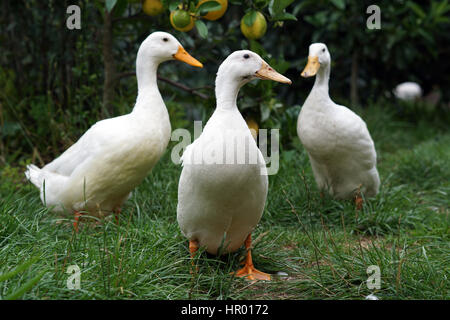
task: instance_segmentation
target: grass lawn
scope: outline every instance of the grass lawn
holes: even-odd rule
[[[197,255],[198,273],[191,275],[189,271],[190,262],[187,241],[182,235],[176,221],[177,188],[181,167],[171,162],[169,150],[124,206],[119,225],[114,224],[114,218],[105,218],[101,224],[93,219],[83,221],[78,235],[73,232],[71,220],[56,216],[42,206],[36,188],[24,180],[21,168],[6,166],[0,173],[0,276],[35,256],[30,267],[0,282],[0,298],[6,298],[26,284],[30,287],[21,298],[28,299],[296,299],[362,299],[372,292],[381,299],[448,299],[450,283],[449,201],[450,195],[450,132],[447,123],[422,118],[410,119],[396,115],[387,108],[373,107],[358,111],[367,122],[378,152],[378,167],[382,183],[379,196],[366,202],[362,211],[356,211],[352,201],[337,201],[328,196],[322,197],[316,187],[306,154],[296,137],[291,150],[281,150],[280,170],[277,175],[270,176],[269,193],[263,218],[253,234],[254,244],[253,257],[256,268],[269,273],[285,272],[287,276],[275,277],[274,281],[254,283],[233,277],[228,273],[238,269],[244,250],[219,258],[204,253]],[[81,268],[81,290],[67,289],[67,267],[76,264]],[[369,276],[366,270],[372,264],[380,267],[382,288],[369,290],[366,281]],[[42,278],[34,285],[26,283],[43,272]]]

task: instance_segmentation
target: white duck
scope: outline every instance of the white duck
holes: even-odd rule
[[[360,195],[360,191],[367,197],[371,197],[377,194],[380,182],[376,166],[376,153],[373,141],[365,123],[359,116],[345,106],[335,104],[329,96],[329,82],[331,58],[326,45],[322,43],[315,43],[309,46],[309,55],[307,65],[301,74],[304,78],[316,75],[315,83],[301,110],[298,118],[297,129],[298,135],[309,156],[315,179],[319,189],[326,190],[332,195],[338,198],[344,199],[356,196],[356,204],[359,209],[362,204],[362,199]]]
[[[268,187],[267,172],[263,156],[258,148],[246,123],[236,105],[236,101],[239,90],[243,85],[256,78],[267,79],[290,84],[290,80],[275,71],[254,52],[245,50],[232,53],[220,66],[216,78],[216,110],[208,121],[202,133],[185,151],[182,157],[183,167],[179,182],[178,193],[177,219],[182,232],[189,240],[190,253],[193,257],[199,246],[204,246],[209,253],[216,254],[236,251],[245,242],[247,256],[244,267],[237,272],[237,276],[251,279],[270,280],[270,275],[256,270],[253,265],[250,251],[252,230],[258,223],[263,213]]]
[[[98,216],[114,212],[119,213],[121,205],[129,197],[130,193],[145,177],[163,154],[170,138],[171,128],[168,112],[157,86],[157,68],[161,62],[176,59],[197,67],[202,67],[202,64],[187,53],[175,37],[165,32],[154,32],[143,41],[138,51],[136,63],[136,73],[138,85],[138,97],[132,112],[126,115],[100,121],[95,124],[73,145],[59,157],[40,169],[34,165],[29,165],[25,175],[40,191],[43,204],[57,212],[75,212],[74,228],[78,229],[78,219],[82,211],[91,215]]]

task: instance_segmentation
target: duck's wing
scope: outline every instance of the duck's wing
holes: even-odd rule
[[[339,121],[336,122],[337,143],[342,147],[353,154],[358,155],[358,158],[367,163],[367,167],[372,167],[376,162],[376,153],[374,144],[366,124],[363,119],[351,110],[344,106],[337,105],[338,109],[338,117]]]
[[[115,118],[102,120],[93,125],[90,129],[83,134],[80,139],[57,158],[42,168],[44,170],[59,174],[65,176],[70,176],[75,169],[92,156],[103,152],[112,141],[117,141],[117,135],[121,128],[118,120],[124,116]]]

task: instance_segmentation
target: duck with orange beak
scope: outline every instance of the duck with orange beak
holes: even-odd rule
[[[166,32],[154,32],[143,41],[138,51],[136,63],[136,72],[138,87],[137,99],[132,112],[126,115],[100,121],[95,124],[74,144],[60,156],[42,168],[29,164],[26,176],[40,190],[41,198],[46,206],[59,213],[69,213],[75,216],[74,228],[78,231],[78,220],[83,213],[93,216],[101,216],[113,213],[118,214],[122,205],[129,197],[131,192],[147,175],[165,151],[171,135],[171,128],[168,112],[157,86],[157,69],[160,63],[171,60],[178,60],[196,67],[202,67],[202,63],[189,55],[176,38]]]
[[[365,122],[355,113],[345,106],[338,105],[331,100],[328,87],[330,74],[331,57],[326,45],[322,43],[313,43],[309,48],[308,62],[300,76],[307,78],[316,76],[314,85],[304,104],[298,117],[297,130],[300,139],[308,154],[316,182],[320,189],[328,192],[333,196],[340,199],[355,199],[356,207],[360,210],[363,203],[363,197],[374,197],[378,192],[380,181],[376,166],[376,152],[374,144]]]
[[[260,220],[264,209],[268,188],[267,170],[263,155],[258,148],[246,123],[238,109],[236,101],[240,87],[255,79],[271,80],[291,85],[290,80],[273,69],[258,55],[252,51],[242,50],[230,54],[219,68],[216,79],[216,110],[206,124],[202,133],[184,152],[182,157],[183,167],[179,182],[178,193],[177,219],[182,232],[189,240],[189,249],[193,258],[199,247],[204,247],[207,252],[216,255],[236,251],[244,244],[247,251],[243,267],[234,274],[238,277],[243,277],[250,280],[271,280],[271,275],[256,269],[253,264],[251,252],[252,246],[251,233]]]

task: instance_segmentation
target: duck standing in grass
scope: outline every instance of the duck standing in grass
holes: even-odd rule
[[[307,65],[301,74],[304,78],[316,76],[315,83],[302,108],[298,118],[297,129],[298,135],[308,154],[316,182],[319,189],[328,191],[333,196],[340,199],[347,199],[355,197],[357,207],[361,209],[362,203],[361,191],[365,197],[374,197],[378,192],[380,181],[376,166],[376,153],[373,141],[365,123],[359,116],[345,106],[335,104],[329,96],[329,84],[331,57],[327,47],[324,43],[315,43],[309,46],[309,55]]]
[[[270,280],[270,275],[259,271],[253,266],[251,254],[251,232],[258,223],[264,210],[268,187],[267,172],[263,156],[256,144],[246,123],[236,105],[236,101],[240,88],[251,80],[259,78],[291,84],[290,80],[274,70],[258,55],[252,51],[242,50],[230,54],[219,68],[216,79],[216,110],[206,124],[202,133],[192,144],[187,147],[182,157],[183,167],[179,182],[178,193],[177,219],[182,232],[189,240],[189,247],[192,258],[200,246],[204,246],[207,252],[217,255],[218,254],[236,251],[245,243],[247,254],[244,267],[235,274],[239,277],[246,277],[251,280]]]
[[[70,212],[75,214],[74,228],[78,231],[78,219],[83,212],[95,216],[100,216],[114,212],[118,214],[123,203],[129,197],[130,193],[145,177],[161,157],[165,150],[171,135],[171,128],[168,112],[157,86],[157,69],[160,63],[175,59],[197,67],[202,67],[202,64],[187,53],[175,37],[165,32],[154,32],[143,41],[138,51],[136,63],[136,73],[138,85],[138,94],[136,103],[131,113],[121,116],[97,122],[73,145],[59,157],[40,169],[34,165],[29,165],[25,175],[40,191],[42,201],[48,207],[57,212]]]

